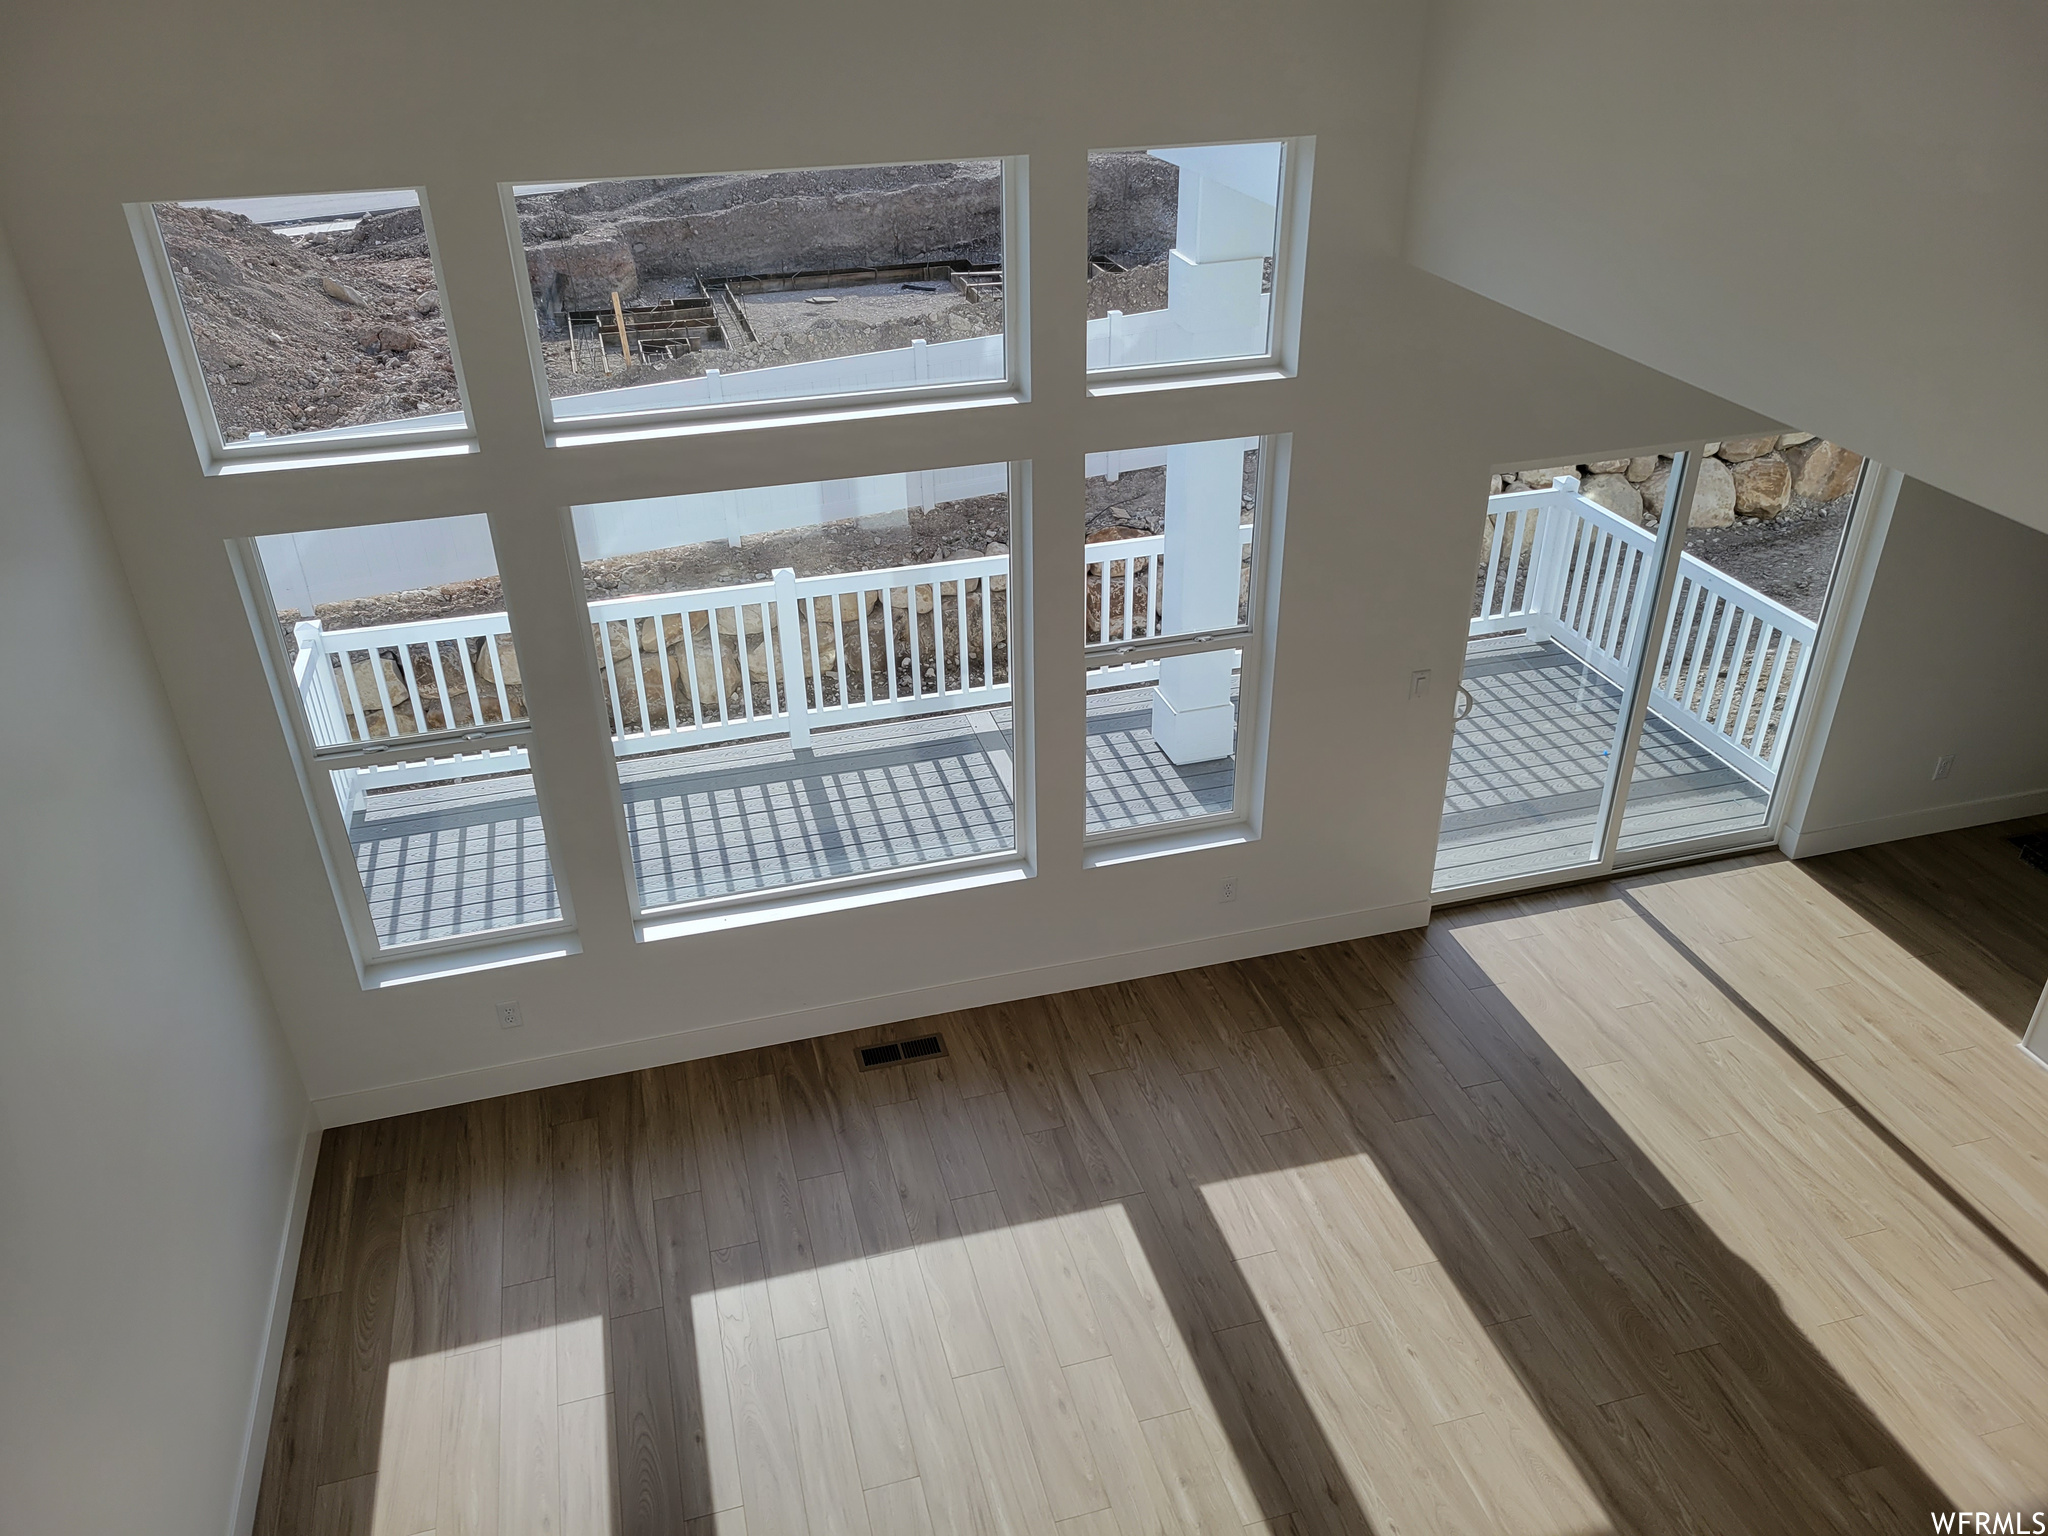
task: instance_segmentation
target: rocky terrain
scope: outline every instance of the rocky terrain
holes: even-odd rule
[[[160,203],[155,210],[211,401],[225,441],[379,422],[461,409],[446,328],[418,209],[372,217],[347,236],[288,238],[236,214]]]
[[[728,372],[994,334],[1005,324],[1001,298],[975,303],[948,289],[846,290],[819,304],[806,295],[762,294],[747,300],[762,315],[753,342],[734,334],[728,348],[601,369],[587,345],[573,370],[561,317],[566,310],[701,293],[706,281],[765,273],[956,261],[992,266],[1002,259],[1001,173],[995,160],[601,182],[518,199],[520,226],[552,393],[558,396],[699,375],[709,366]],[[346,230],[292,237],[221,210],[162,204],[155,209],[209,394],[226,441],[382,422],[460,409],[459,393],[423,220],[417,208],[372,214]],[[1090,157],[1089,255],[1132,269],[1091,278],[1090,317],[1164,307],[1166,253],[1175,237],[1177,169],[1142,153]]]
[[[1858,454],[1807,433],[1784,433],[1709,443],[1688,524],[1687,551],[1807,617],[1817,618],[1863,460]],[[1658,524],[1673,462],[1667,455],[1557,466],[1494,478],[1490,491],[1548,488],[1560,474],[1580,477],[1582,494],[1620,516],[1652,528]]]

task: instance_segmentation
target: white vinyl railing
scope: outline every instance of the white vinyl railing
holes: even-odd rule
[[[630,756],[716,741],[786,734],[801,747],[816,728],[1010,703],[1007,625],[993,610],[1008,581],[1009,556],[994,555],[807,578],[781,567],[767,580],[700,590],[594,601],[587,611],[615,754]],[[310,620],[296,625],[295,685],[317,745],[389,742],[525,718],[508,619],[498,613],[329,632]],[[1100,598],[1087,630],[1090,644],[1154,638],[1162,628],[1165,538],[1155,535],[1083,546],[1083,576]],[[368,789],[524,771],[524,747],[479,749],[453,742],[444,756],[347,770],[336,776],[344,811],[359,810]],[[1155,661],[1093,669],[1087,686],[1097,690],[1146,681],[1158,672]]]
[[[325,747],[404,742],[405,738],[521,720],[525,712],[508,621],[503,612],[328,632],[314,620],[295,625],[294,685],[316,745]],[[334,787],[345,817],[362,808],[367,791],[445,780],[466,779],[525,771],[529,761],[524,747],[462,751],[333,771]]]
[[[1490,525],[1469,633],[1475,638],[1516,632],[1553,641],[1621,687],[1636,632],[1647,617],[1653,594],[1655,534],[1580,495],[1578,480],[1561,476],[1551,489],[1503,494],[1489,498]],[[1673,601],[1657,646],[1648,707],[1653,714],[1764,788],[1771,787],[1778,770],[1784,731],[1798,696],[1816,632],[1815,623],[1686,553],[1681,553]]]
[[[862,572],[798,578],[790,568],[777,569],[769,581],[696,591],[593,602],[590,611],[616,752],[628,755],[723,739],[786,733],[801,746],[814,728],[1010,702],[1006,633],[995,623],[992,598],[1007,584],[1008,556],[997,555]]]

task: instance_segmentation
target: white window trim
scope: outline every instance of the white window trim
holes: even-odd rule
[[[609,767],[611,807],[621,872],[638,942],[693,935],[748,923],[811,915],[881,900],[902,899],[1030,877],[1036,874],[1036,813],[1032,622],[1031,497],[1032,466],[1028,460],[1008,463],[1011,550],[1006,606],[1010,686],[1012,789],[1015,841],[1011,848],[654,906],[644,904],[635,874],[624,792],[608,734],[601,741]],[[562,531],[572,555],[578,550],[572,519],[565,508]]]
[[[893,414],[905,410],[1027,401],[1029,370],[1026,354],[1030,305],[1028,156],[932,156],[936,160],[995,160],[1001,168],[1004,290],[1004,375],[1001,379],[922,385],[824,395],[609,412],[558,418],[549,388],[514,193],[517,182],[500,183],[499,190],[532,375],[547,445],[560,448],[674,435],[679,431],[701,431],[788,424],[863,415]],[[817,167],[808,169],[854,169],[866,167]]]
[[[558,918],[388,946],[378,936],[328,773],[353,766],[433,761],[457,754],[516,745],[524,748],[544,828],[555,823],[549,793],[535,752],[530,721],[428,733],[380,748],[318,746],[291,684],[291,670],[276,619],[277,610],[254,538],[228,540],[228,553],[327,873],[361,985],[367,990],[408,980],[426,979],[462,968],[438,962],[477,955],[479,965],[548,958],[577,950],[574,908],[551,845],[548,862],[561,914]],[[516,621],[507,609],[516,654],[519,644]]]
[[[1259,471],[1256,479],[1249,606],[1246,624],[1190,635],[1090,644],[1083,647],[1084,689],[1086,672],[1107,665],[1137,664],[1171,656],[1234,650],[1240,653],[1237,736],[1231,810],[1083,834],[1084,865],[1094,868],[1164,853],[1256,840],[1260,836],[1281,570],[1288,465],[1293,434],[1283,433],[1258,437]]]
[[[1185,144],[1154,144],[1121,150],[1097,150],[1090,153],[1140,153],[1159,148],[1200,148],[1235,143],[1280,143],[1282,148],[1279,202],[1276,213],[1274,268],[1267,349],[1261,354],[1087,370],[1088,394],[1097,398],[1194,384],[1246,382],[1293,377],[1298,370],[1301,298],[1304,288],[1308,220],[1315,144],[1314,136],[1266,137],[1231,140],[1208,140]]]
[[[127,204],[125,211],[203,472],[209,476],[476,452],[476,431],[461,363],[454,319],[425,188],[413,187],[416,194],[432,262],[463,419],[460,424],[412,425],[402,421],[297,434],[229,444],[223,438],[152,203]]]

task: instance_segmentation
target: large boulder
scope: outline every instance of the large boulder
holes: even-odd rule
[[[1625,459],[1590,461],[1583,466],[1589,475],[1620,474],[1625,472],[1631,460]]]
[[[1728,439],[1718,445],[1717,454],[1724,462],[1735,463],[1752,459],[1772,450],[1776,443],[1776,433]]]
[[[1635,457],[1629,460],[1625,473],[1627,479],[1634,483],[1640,484],[1649,480],[1662,461],[1655,455]]]
[[[614,291],[622,301],[636,296],[639,289],[639,275],[632,251],[622,238],[598,235],[532,246],[525,251],[529,277],[536,300],[553,316],[567,310],[583,310],[607,306]]]
[[[1581,494],[1632,524],[1640,523],[1643,515],[1643,500],[1638,488],[1619,473],[1608,472],[1592,475],[1581,484]]]
[[[1863,462],[1861,455],[1824,440],[1817,440],[1788,450],[1785,455],[1792,468],[1794,493],[1820,503],[1833,501],[1853,488]]]
[[[1736,463],[1730,467],[1736,495],[1735,510],[1741,517],[1775,518],[1789,507],[1792,491],[1792,476],[1790,466],[1781,454],[1771,452]]]
[[[1736,489],[1731,467],[1724,461],[1715,457],[1706,457],[1702,459],[1688,526],[1695,529],[1726,527],[1733,523],[1736,515]]]
[[[1562,465],[1548,468],[1520,471],[1518,478],[1524,488],[1543,489],[1551,488],[1557,478],[1564,476],[1574,476],[1578,473],[1575,465]]]
[[[1645,526],[1656,527],[1660,521],[1668,490],[1671,462],[1668,458],[1658,458],[1653,461],[1653,468],[1637,488],[1642,502],[1642,521]]]

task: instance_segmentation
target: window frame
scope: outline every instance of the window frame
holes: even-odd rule
[[[1268,136],[1090,149],[1087,154],[1148,153],[1158,149],[1187,149],[1275,143],[1281,144],[1281,163],[1276,211],[1273,280],[1266,351],[1237,357],[1084,369],[1089,396],[1100,397],[1194,383],[1292,377],[1296,371],[1315,139],[1311,136]]]
[[[1259,464],[1254,493],[1252,555],[1246,623],[1195,634],[1084,644],[1082,656],[1084,711],[1088,673],[1105,666],[1139,665],[1173,656],[1239,651],[1236,745],[1233,755],[1233,797],[1231,810],[1090,832],[1083,820],[1083,849],[1090,862],[1114,862],[1113,855],[1132,851],[1131,845],[1180,844],[1207,845],[1217,833],[1243,829],[1245,841],[1257,837],[1263,805],[1265,754],[1274,648],[1272,641],[1279,606],[1280,556],[1291,433],[1257,434]]]
[[[841,170],[938,161],[992,160],[1000,166],[1004,292],[1004,375],[999,379],[853,391],[830,395],[789,397],[638,410],[624,409],[559,418],[550,392],[516,204],[515,188],[531,182],[501,182],[498,187],[531,374],[547,446],[566,447],[730,426],[779,424],[854,413],[886,413],[905,409],[1021,402],[1027,399],[1030,286],[1028,223],[1028,155],[933,155],[922,160],[827,166],[764,168],[760,175],[790,170]],[[588,178],[592,181],[639,179],[616,174]],[[732,172],[682,172],[663,175],[736,174]]]
[[[226,540],[227,551],[270,689],[359,976],[366,990],[421,968],[418,964],[483,950],[497,960],[532,942],[572,938],[577,929],[573,905],[551,844],[547,855],[560,915],[556,918],[390,945],[379,938],[329,773],[353,768],[442,762],[466,753],[513,749],[527,754],[522,770],[531,777],[544,831],[556,822],[544,776],[534,754],[531,714],[518,721],[426,732],[367,746],[355,744],[320,745],[302,707],[276,615],[277,608],[254,535]],[[505,610],[516,656],[521,642],[509,601]],[[542,944],[545,954],[562,953],[560,944]]]
[[[462,366],[455,320],[425,187],[372,188],[368,191],[411,191],[417,196],[464,422],[459,425],[415,426],[399,421],[231,443],[224,440],[152,201],[128,204],[125,209],[170,365],[204,475],[216,475],[475,452],[477,435],[475,417]],[[186,204],[193,199],[161,199]]]
[[[1012,847],[652,906],[643,901],[636,872],[623,783],[603,706],[593,712],[598,748],[607,759],[608,794],[621,872],[636,939],[641,942],[689,935],[734,922],[798,915],[837,904],[923,893],[926,889],[963,881],[1027,877],[1036,873],[1036,767],[1033,711],[1032,575],[1030,558],[1032,460],[1002,461],[1008,475],[1010,515],[1006,608],[1014,838]],[[560,512],[580,622],[588,624],[589,599],[581,587],[579,550],[572,507]],[[600,666],[591,675],[602,704],[605,673]],[[942,462],[916,465],[908,473],[959,466]]]

